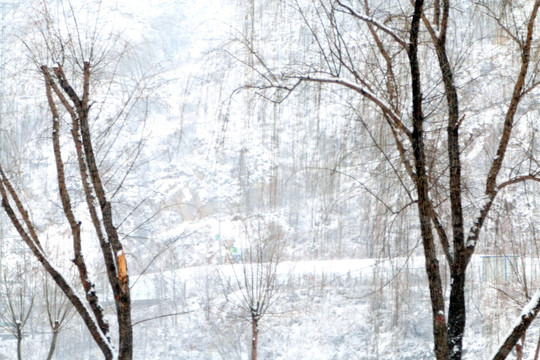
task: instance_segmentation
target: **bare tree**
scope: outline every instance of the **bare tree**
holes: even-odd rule
[[[112,80],[120,64],[119,60],[125,48],[119,38],[109,34],[103,34],[98,20],[100,15],[100,2],[97,9],[87,10],[96,23],[84,24],[76,18],[77,10],[70,2],[59,2],[61,19],[56,19],[43,2],[38,12],[34,34],[38,35],[25,43],[37,68],[39,76],[43,82],[51,124],[51,142],[56,170],[57,196],[54,200],[60,202],[65,225],[69,230],[73,248],[72,261],[78,275],[78,282],[71,282],[55,263],[52,254],[46,250],[43,236],[21,194],[8,175],[5,164],[0,164],[0,190],[3,208],[17,232],[37,260],[67,298],[87,328],[106,359],[130,360],[133,356],[133,337],[131,315],[131,300],[127,262],[123,244],[119,235],[107,185],[102,172],[103,159],[97,158],[110,153],[111,144],[100,143],[101,147],[96,146],[94,135],[96,125],[106,117],[114,124],[105,128],[103,137],[118,138],[112,130],[115,123],[127,116],[125,112],[137,98],[138,93],[130,93],[128,100],[115,107],[120,109],[118,113],[112,113],[104,108],[114,84]],[[89,263],[84,251],[90,238],[96,240],[115,308],[114,316],[117,329],[117,348],[104,309],[101,304],[103,294],[99,294],[89,268]],[[56,308],[61,312],[52,316],[53,307],[49,307],[49,318],[53,332],[52,352],[62,322],[69,314],[65,307]],[[112,185],[121,187],[126,176]],[[89,225],[83,228],[83,221]],[[65,160],[69,157],[76,161]]]
[[[31,275],[34,271],[30,268],[34,265],[32,261],[23,261],[27,260],[23,253],[16,254],[23,259],[15,259],[12,257],[5,258],[2,270],[0,288],[1,293],[0,302],[0,312],[1,326],[17,339],[17,359],[22,360],[22,342],[25,335],[25,327],[30,319],[35,303],[37,295],[36,288],[36,282]]]
[[[389,128],[395,150],[385,156],[417,210],[419,230],[423,248],[430,295],[435,354],[437,359],[462,359],[466,320],[465,286],[468,265],[481,241],[481,235],[498,194],[513,185],[529,181],[540,182],[540,170],[534,151],[517,151],[512,147],[514,139],[523,133],[516,129],[521,104],[534,93],[538,83],[538,54],[534,47],[536,23],[540,1],[514,3],[516,14],[509,9],[495,15],[489,10],[498,4],[482,2],[459,5],[446,0],[427,2],[420,0],[396,4],[392,1],[377,3],[366,0],[358,2],[336,0],[312,2],[308,5],[296,1],[293,6],[297,8],[302,22],[311,39],[310,57],[305,52],[289,63],[273,63],[257,52],[255,63],[248,64],[260,77],[261,82],[247,85],[274,102],[282,102],[291,92],[315,84],[350,91],[362,99],[352,105],[363,123],[373,127],[380,121]],[[495,132],[486,124],[483,129],[489,132],[489,139],[483,139],[487,155],[484,159],[485,172],[477,172],[470,158],[464,161],[477,137],[469,118],[493,117],[480,103],[475,110],[466,109],[461,104],[465,101],[471,102],[471,93],[480,87],[489,88],[490,75],[477,79],[467,74],[467,67],[474,66],[476,52],[467,49],[473,42],[482,40],[465,24],[489,22],[509,39],[506,49],[500,49],[496,56],[506,56],[513,66],[504,68],[505,73],[513,73],[502,86],[509,95],[499,92],[498,104],[502,110],[494,116],[500,120]],[[445,300],[438,248],[442,250],[450,275],[450,296]],[[511,349],[529,324],[528,320],[515,329],[504,348]],[[531,305],[526,313],[527,319],[533,319],[538,310],[538,305]],[[251,51],[256,52],[253,44],[244,39],[243,44]],[[399,209],[389,203],[392,213],[399,213]],[[467,44],[461,39],[474,39]],[[434,70],[429,64],[438,64]],[[494,96],[485,92],[481,96]]]
[[[74,309],[68,298],[61,291],[55,284],[51,284],[48,274],[44,274],[45,279],[43,283],[43,297],[45,301],[45,308],[47,315],[47,323],[51,330],[51,341],[46,360],[51,360],[55,352],[59,334],[65,329],[74,315]]]
[[[275,222],[266,223],[261,219],[254,217],[242,220],[242,229],[239,235],[242,239],[235,239],[240,243],[245,245],[241,247],[239,256],[231,264],[232,276],[228,277],[228,289],[233,295],[230,299],[236,307],[240,308],[242,315],[251,324],[251,343],[250,360],[256,360],[258,355],[259,325],[260,321],[266,314],[275,301],[278,294],[279,285],[277,283],[277,268],[283,254],[283,229]]]

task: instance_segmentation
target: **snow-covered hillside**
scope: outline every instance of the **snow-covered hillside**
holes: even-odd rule
[[[346,81],[377,89],[392,76],[370,51],[379,45],[368,42],[369,28],[341,18],[347,11],[336,11],[336,2],[252,0],[63,1],[16,1],[0,4],[2,19],[0,70],[0,160],[31,213],[31,217],[56,268],[74,275],[72,233],[62,213],[51,142],[51,124],[41,75],[37,68],[54,50],[40,42],[53,24],[75,50],[83,52],[95,33],[99,50],[108,56],[95,67],[100,80],[92,84],[92,125],[99,165],[127,257],[133,303],[134,359],[249,359],[252,333],[246,299],[250,286],[272,294],[269,306],[259,322],[259,359],[430,359],[434,358],[431,308],[416,206],[417,196],[402,159],[413,151],[409,148],[396,150],[394,140],[399,139],[381,119],[376,106],[346,87],[294,82],[297,77],[347,73]],[[482,359],[495,349],[539,283],[537,235],[539,210],[538,185],[522,182],[515,187],[502,186],[470,264],[466,289],[467,320],[464,359]],[[452,17],[451,51],[463,112],[460,124],[464,182],[465,226],[473,229],[472,216],[487,204],[483,182],[497,151],[496,137],[504,129],[494,121],[504,117],[514,75],[507,70],[520,61],[511,37],[477,14],[488,14],[499,2],[481,9],[467,3],[456,4],[456,13],[466,15]],[[24,296],[35,303],[22,337],[24,359],[45,359],[50,341],[44,278],[3,211],[0,217],[0,274],[0,294],[7,298],[11,288],[28,287],[33,295]],[[430,192],[444,226],[452,225],[446,192],[449,169],[437,161],[447,156],[444,135],[445,106],[434,54],[426,50],[421,60],[427,105],[426,136]],[[534,73],[526,78],[530,95],[520,104],[502,173],[508,184],[523,175],[537,176],[538,116]],[[108,316],[114,314],[114,304],[80,184],[69,188],[83,233],[83,250]],[[103,357],[77,315],[73,313],[60,334],[54,359],[99,359]],[[395,27],[402,19],[396,9],[410,10],[407,2],[383,1],[371,10],[389,26],[386,33],[406,34],[408,30]],[[354,79],[347,68],[324,57],[327,50],[348,43],[348,59],[371,70],[369,79]],[[0,321],[0,359],[16,359],[16,342],[6,319]],[[535,322],[525,337],[524,359],[533,359],[539,330]],[[410,127],[410,97],[407,92],[396,107]],[[515,28],[519,30],[529,5],[515,6]],[[445,267],[442,274],[444,296],[449,297],[451,276]],[[343,21],[340,35],[327,29],[328,19]],[[67,166],[76,164],[76,148],[63,154]],[[71,142],[68,121],[63,119],[62,142]],[[407,72],[395,71],[402,87],[410,86]],[[401,65],[406,53],[390,47],[394,59]],[[435,250],[441,264],[446,265],[444,250],[438,242]],[[538,41],[533,43],[534,70],[538,66]],[[80,20],[76,27],[64,19],[72,16]],[[320,33],[326,35],[329,43],[318,43]],[[75,170],[67,170],[68,179],[76,176]]]

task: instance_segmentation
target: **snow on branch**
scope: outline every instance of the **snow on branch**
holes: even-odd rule
[[[480,231],[492,205],[495,198],[500,190],[508,186],[519,183],[527,181],[533,181],[540,182],[540,179],[537,174],[530,174],[524,175],[517,176],[501,183],[497,186],[494,186],[492,191],[484,200],[480,205],[480,213],[474,222],[470,230],[466,245],[470,252],[470,256],[472,256],[472,252],[476,245],[479,235]]]
[[[77,294],[74,288],[70,285],[62,274],[51,262],[42,247],[36,233],[34,224],[30,221],[28,212],[24,207],[13,187],[5,174],[0,164],[0,195],[2,199],[2,206],[16,230],[35,257],[70,301],[91,333],[97,344],[103,352],[107,359],[112,359],[116,357],[114,347],[112,346],[108,332],[104,332],[92,316],[90,311],[85,303]],[[25,228],[19,219],[19,215],[22,219],[27,228]],[[15,204],[15,210],[10,203],[10,198]]]
[[[339,1],[337,1],[338,5],[339,5],[348,11],[352,16],[357,18],[363,21],[371,24],[389,35],[406,50],[409,48],[405,41],[398,36],[393,30],[371,17],[361,14],[355,11],[355,10]]]
[[[377,96],[377,95],[354,82],[344,79],[332,77],[313,77],[309,76],[295,76],[300,82],[304,81],[311,82],[325,83],[342,85],[355,91],[371,101],[380,108],[381,111],[391,119],[395,127],[405,133],[411,139],[411,133],[403,124],[400,118],[391,108],[388,104]]]
[[[535,293],[530,301],[523,309],[520,315],[516,320],[512,329],[507,335],[498,349],[490,358],[492,360],[501,360],[505,359],[525,332],[537,315],[540,309],[540,289],[535,292]]]
[[[495,198],[497,194],[497,191],[495,191],[486,196],[483,201],[481,201],[479,208],[480,208],[480,212],[470,229],[468,237],[467,236],[466,246],[468,250],[468,258],[467,262],[469,261],[473,253],[478,240],[479,235],[485,220],[490,210]]]

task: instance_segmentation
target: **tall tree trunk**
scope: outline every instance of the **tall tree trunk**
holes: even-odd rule
[[[419,23],[422,16],[423,0],[416,0],[411,26],[410,41],[408,54],[411,73],[413,110],[412,108],[413,122],[412,143],[415,165],[416,179],[415,183],[418,197],[418,207],[421,235],[424,249],[425,263],[431,299],[435,353],[437,360],[447,360],[448,354],[448,335],[446,325],[444,299],[439,264],[437,257],[431,221],[431,206],[429,198],[425,154],[423,124],[424,120],[422,106],[422,96],[418,58]]]
[[[95,156],[89,122],[90,100],[90,86],[91,68],[90,63],[85,61],[83,71],[83,91],[80,98],[70,84],[61,66],[54,67],[53,71],[57,80],[53,80],[46,66],[42,67],[48,86],[49,105],[54,116],[56,110],[50,94],[52,89],[72,118],[72,135],[77,153],[78,165],[87,205],[100,245],[109,281],[114,297],[116,307],[119,337],[119,343],[118,360],[132,360],[133,339],[131,317],[131,305],[128,273],[125,255],[113,219],[111,204],[107,197]],[[74,249],[81,279],[83,284],[90,285],[81,252],[80,241],[80,236],[73,236],[74,242]],[[63,208],[75,235],[79,235],[79,226],[72,213],[70,202],[68,196],[63,196]],[[108,334],[108,324],[102,321],[103,311],[93,299],[88,299],[104,334]],[[59,171],[59,184],[61,189],[63,180],[63,171]],[[61,158],[57,155],[57,166],[62,164]],[[74,106],[69,105],[66,94]],[[55,131],[53,137],[57,136]]]

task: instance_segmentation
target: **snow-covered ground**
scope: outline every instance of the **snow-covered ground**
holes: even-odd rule
[[[428,299],[425,293],[426,281],[421,257],[390,259],[345,259],[341,260],[285,262],[279,263],[276,274],[276,299],[260,323],[260,353],[262,359],[308,359],[319,360],[342,359],[432,359],[431,322]],[[133,277],[135,348],[136,359],[248,359],[250,326],[246,315],[238,305],[239,293],[231,280],[241,275],[246,264],[224,264],[192,267]],[[511,284],[500,280],[496,283],[483,280],[487,271],[482,256],[473,258],[468,296],[470,309],[466,339],[466,359],[480,359],[493,348],[520,310],[501,295],[501,291],[511,291]],[[100,358],[99,353],[76,319],[60,336],[57,359],[71,359],[75,351],[84,359]],[[39,359],[47,348],[50,335],[45,331],[30,327],[24,339],[26,359]],[[14,354],[15,338],[3,335],[0,342],[5,359],[11,359]],[[496,315],[500,306],[506,306],[509,310],[505,316]],[[534,326],[528,335],[533,341],[538,331]],[[525,348],[527,355],[535,351],[531,347]]]

